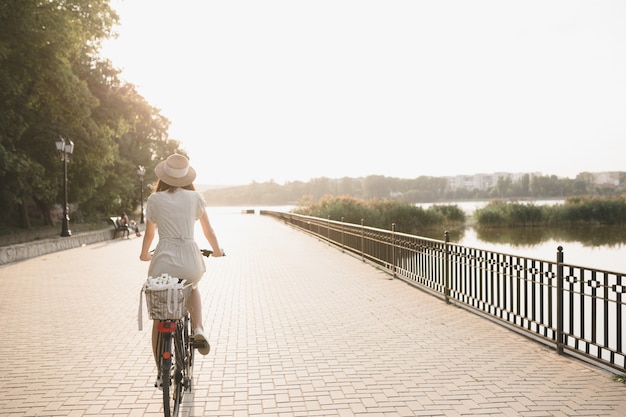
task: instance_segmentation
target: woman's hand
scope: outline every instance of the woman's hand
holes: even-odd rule
[[[149,252],[145,253],[143,251],[140,255],[140,260],[143,261],[151,261],[152,257],[150,253]]]
[[[224,256],[225,253],[224,253],[223,249],[220,248],[219,250],[213,250],[213,254],[212,252],[211,256],[216,257],[220,257]]]

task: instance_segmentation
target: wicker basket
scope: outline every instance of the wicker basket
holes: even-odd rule
[[[147,310],[152,320],[177,320],[183,318],[188,312],[188,301],[192,289],[191,285],[185,286],[181,284],[180,287],[154,290],[148,289],[144,289],[146,300]]]

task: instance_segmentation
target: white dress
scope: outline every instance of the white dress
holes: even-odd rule
[[[148,276],[155,277],[163,273],[197,284],[207,269],[198,246],[194,239],[194,233],[195,223],[204,212],[206,204],[201,195],[195,191],[179,188],[173,192],[163,191],[154,193],[149,196],[146,206],[146,218],[157,225],[159,240],[152,257],[148,272]]]

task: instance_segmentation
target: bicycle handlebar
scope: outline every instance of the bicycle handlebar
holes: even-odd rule
[[[208,257],[212,255],[213,253],[213,251],[208,249],[200,249],[201,254],[206,257]],[[155,250],[156,249],[152,249],[149,254],[153,254]],[[226,256],[226,254],[222,249],[222,256]]]
[[[208,257],[211,255],[212,255],[213,251],[208,249],[200,249],[200,253],[201,252],[203,256]],[[226,256],[226,254],[222,249],[222,256]]]

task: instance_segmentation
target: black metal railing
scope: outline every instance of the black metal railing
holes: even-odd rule
[[[294,214],[263,210],[261,214],[270,215],[358,257],[365,261],[378,265],[391,274],[451,303],[469,309],[554,348],[560,354],[566,353],[607,369],[626,372],[625,333],[626,303],[626,274],[578,266],[564,263],[562,246],[557,248],[555,261],[541,260],[458,245],[450,242],[446,233],[443,241],[395,232],[393,224],[390,231],[337,221]]]

